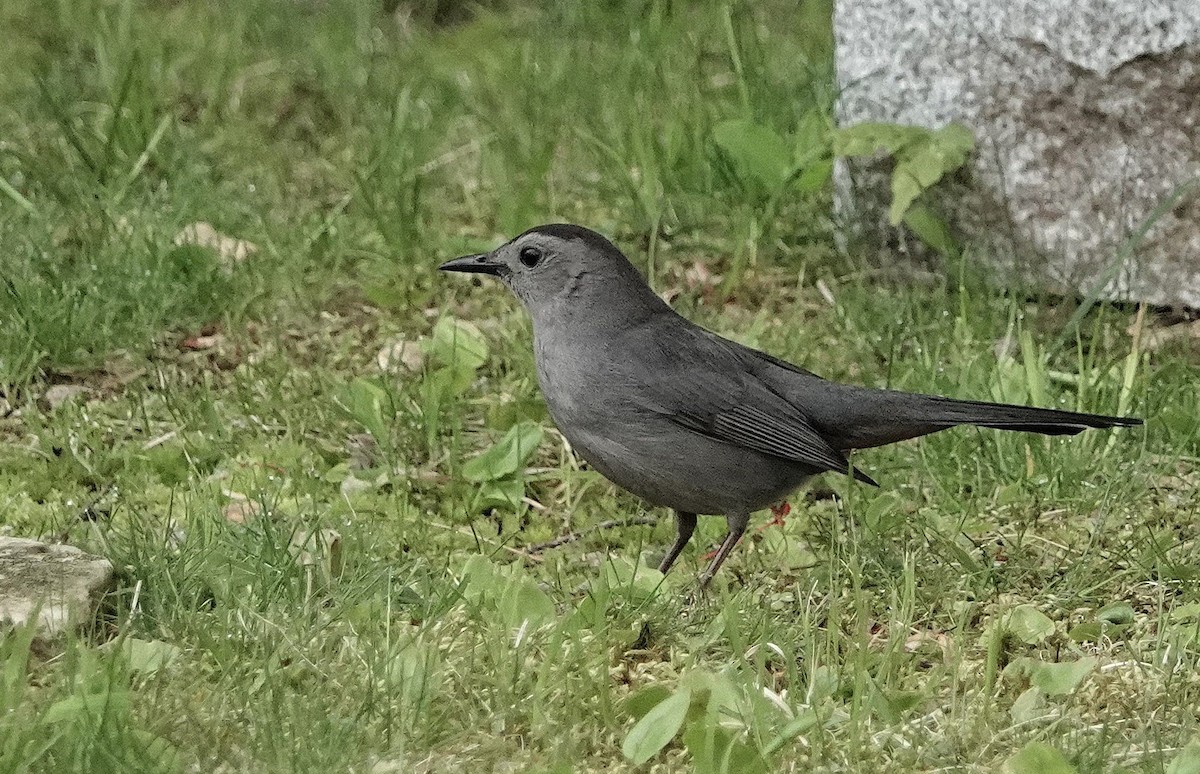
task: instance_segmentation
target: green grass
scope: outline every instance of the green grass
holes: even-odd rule
[[[719,121],[749,118],[790,137],[826,122],[832,91],[821,4],[629,2],[496,5],[453,27],[390,16],[369,3],[16,2],[0,6],[0,27],[16,32],[0,57],[0,451],[0,517],[12,534],[60,538],[112,559],[121,576],[97,626],[53,656],[32,655],[21,631],[0,640],[0,771],[702,771],[733,770],[994,771],[1029,744],[1047,743],[1080,771],[1161,772],[1198,733],[1200,601],[1196,555],[1200,434],[1197,355],[1180,345],[1151,352],[1132,347],[1132,309],[1098,305],[1063,348],[1054,348],[1076,302],[997,290],[968,257],[940,268],[932,284],[901,284],[834,249],[828,190],[769,204],[739,184],[711,142]],[[672,524],[578,465],[551,427],[534,382],[527,319],[501,288],[435,274],[439,261],[548,220],[579,221],[612,235],[690,318],[832,377],[873,385],[1146,416],[1146,429],[1056,439],[962,429],[856,456],[881,491],[826,476],[813,497],[797,496],[788,524],[749,536],[705,597],[693,598],[694,577],[724,521],[703,520],[695,543],[665,581],[651,570],[672,537]],[[522,420],[545,426],[538,452],[497,484],[469,481],[466,463]],[[678,707],[681,736],[637,767],[621,747],[652,706],[663,730]],[[240,263],[174,238],[199,220],[258,248]],[[420,367],[381,373],[375,354],[399,340],[428,343]],[[651,515],[661,523],[599,530],[532,556],[527,547],[607,521]],[[486,357],[452,340],[451,318],[476,324]],[[90,393],[52,409],[41,396],[54,384],[82,384]],[[497,490],[522,482],[533,507],[495,506]],[[696,283],[696,261],[723,279]]]

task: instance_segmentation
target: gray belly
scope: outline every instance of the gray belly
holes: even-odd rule
[[[593,467],[611,481],[652,504],[699,514],[747,513],[765,508],[783,499],[813,474],[801,465],[715,440],[678,426],[664,418],[638,416],[635,430],[621,427],[623,418],[611,417],[607,425],[584,427],[577,424],[569,428],[555,420],[575,450]]]

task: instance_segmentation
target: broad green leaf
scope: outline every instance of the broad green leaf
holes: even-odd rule
[[[499,578],[498,570],[494,563],[483,554],[472,554],[463,567],[464,586],[463,593],[466,598],[476,600],[498,588]]]
[[[691,756],[696,774],[765,774],[768,770],[767,763],[757,751],[738,738],[731,730],[721,727],[716,717],[710,716],[707,722],[694,722],[689,724],[682,736],[682,741]]]
[[[937,141],[951,153],[964,158],[975,149],[975,139],[973,131],[962,123],[952,122],[934,132]]]
[[[780,189],[786,181],[792,169],[792,155],[783,139],[770,128],[745,120],[729,120],[716,125],[713,130],[714,141],[731,162],[743,178],[756,181],[767,191],[772,193]]]
[[[1200,620],[1200,603],[1195,602],[1193,603],[1187,603],[1174,608],[1170,612],[1168,617],[1173,622],[1192,622]]]
[[[433,404],[439,405],[443,402],[451,400],[465,392],[471,385],[475,378],[475,369],[464,364],[460,364],[456,366],[441,366],[425,373],[421,381],[422,391]]]
[[[834,166],[834,162],[830,159],[822,159],[806,166],[796,178],[795,183],[796,189],[804,193],[810,193],[824,189],[831,179]]]
[[[1184,747],[1171,761],[1166,767],[1165,774],[1200,774],[1200,742],[1191,742]]]
[[[772,562],[781,569],[790,570],[810,569],[818,565],[821,561],[808,543],[789,534],[783,529],[766,529],[761,534],[761,548],[765,555],[772,557]]]
[[[889,723],[899,723],[907,713],[919,704],[924,697],[919,691],[886,691],[875,687],[871,695],[871,705],[877,716]]]
[[[1011,505],[1026,500],[1027,496],[1022,485],[1018,482],[1013,482],[996,488],[993,498],[995,505],[1000,506]],[[1002,365],[1013,366],[1013,360],[1009,358],[1000,361]],[[1002,388],[998,392],[1002,395],[1012,392]]]
[[[726,672],[716,672],[705,669],[692,669],[682,675],[679,682],[680,686],[690,689],[694,696],[707,699],[704,706],[696,707],[697,713],[706,710],[711,714],[722,717],[736,716],[742,693]]]
[[[97,720],[103,717],[124,716],[129,712],[131,697],[129,690],[112,690],[75,694],[60,700],[50,705],[42,719],[45,723],[72,722],[83,715]]]
[[[727,733],[721,734],[722,730],[719,725],[700,722],[692,722],[682,734],[681,740],[690,755],[691,761],[695,774],[720,774],[720,754],[721,742],[727,743]],[[723,737],[719,743],[717,738],[719,733]]]
[[[497,612],[505,627],[515,629],[527,622],[535,626],[555,615],[556,609],[552,599],[518,566],[500,568],[483,555],[474,555],[466,563],[463,570],[463,597],[480,604],[483,609]]]
[[[1028,722],[1040,716],[1045,709],[1045,695],[1037,687],[1030,687],[1020,694],[1013,704],[1010,710],[1010,715],[1014,723],[1018,724]]]
[[[833,696],[842,688],[838,673],[832,666],[820,665],[813,670],[810,683],[806,694],[810,697],[810,703],[815,706],[818,702]]]
[[[945,221],[939,217],[928,207],[915,203],[909,207],[903,218],[904,224],[925,244],[943,256],[954,257],[960,253],[960,248]]]
[[[657,754],[674,738],[681,728],[690,706],[692,695],[690,690],[682,689],[661,702],[644,715],[634,726],[627,735],[622,746],[622,753],[636,765],[641,765]]]
[[[387,429],[385,410],[388,400],[387,392],[377,384],[362,378],[355,380],[341,391],[338,401],[344,410],[374,436],[381,439],[386,433]]]
[[[420,713],[427,710],[429,704],[438,693],[441,685],[438,650],[418,642],[410,642],[405,645],[395,654],[387,665],[386,676],[392,701],[399,704],[404,711]]]
[[[522,422],[513,426],[498,443],[465,464],[463,468],[463,476],[471,481],[478,482],[493,480],[513,475],[519,471],[535,452],[543,437],[543,431],[541,425],[531,422]]]
[[[1003,765],[1003,771],[1007,774],[1078,774],[1076,770],[1057,749],[1041,742],[1031,742],[1007,760]]]
[[[766,774],[770,769],[767,762],[757,750],[744,742],[740,739],[734,738],[727,746],[721,758],[721,774]]]
[[[181,651],[177,646],[160,640],[145,640],[134,638],[128,638],[123,642],[122,647],[128,658],[130,669],[135,672],[148,676],[153,674],[169,664],[180,655]]]
[[[1088,621],[1076,625],[1068,632],[1068,636],[1072,641],[1079,642],[1096,642],[1101,638],[1103,630],[1102,624],[1098,621]]]
[[[1113,624],[1128,624],[1133,622],[1134,618],[1134,611],[1131,605],[1125,602],[1117,602],[1109,605],[1100,610],[1097,614],[1097,619],[1101,621]]]
[[[1031,684],[1047,695],[1063,695],[1073,693],[1079,684],[1094,668],[1097,662],[1097,658],[1089,656],[1072,662],[1048,663],[1035,663],[1031,669]]]
[[[807,165],[819,159],[828,157],[832,144],[830,119],[826,111],[819,109],[810,109],[800,117],[793,134],[794,158],[799,165]]]
[[[509,579],[499,604],[499,610],[509,628],[518,628],[526,622],[534,626],[554,616],[556,611],[552,600],[537,585],[533,580],[523,575],[519,575]]]
[[[893,172],[891,182],[891,190],[892,200],[889,210],[889,222],[893,225],[898,225],[914,200],[918,197],[924,189],[912,174],[902,164],[898,164]]]
[[[161,773],[183,771],[184,767],[183,757],[177,748],[166,739],[143,729],[132,729],[133,738],[141,748],[142,765],[147,767],[140,770]]]
[[[443,365],[457,368],[462,367],[471,371],[478,369],[488,359],[489,349],[487,340],[474,324],[459,320],[450,315],[442,315],[435,325],[431,337],[426,345],[427,352]]]
[[[1005,619],[1005,630],[1027,644],[1038,644],[1054,633],[1054,624],[1051,619],[1030,605],[1020,605],[1009,612]]]
[[[478,511],[494,508],[523,512],[523,506],[522,499],[525,493],[525,484],[522,477],[516,475],[505,478],[479,483],[473,502],[474,508]]]
[[[894,152],[897,162],[892,174],[892,187],[893,197],[889,213],[889,221],[894,225],[901,223],[910,207],[921,193],[934,185],[946,174],[964,165],[974,146],[973,136],[970,131],[961,125],[951,124],[933,132],[929,132]]]
[[[653,684],[638,691],[627,698],[624,702],[624,708],[627,713],[636,720],[642,718],[652,709],[671,695],[670,689],[660,684]]]
[[[964,165],[974,146],[974,139],[970,130],[959,124],[951,124],[934,131],[922,127],[872,123],[867,123],[840,129],[834,136],[834,154],[840,156],[872,156],[884,150],[895,158],[891,182],[892,198],[888,219],[894,226],[902,222],[913,204],[924,191],[937,183],[946,174]],[[932,229],[933,224],[918,217],[917,228]]]
[[[872,156],[881,151],[894,155],[911,143],[927,135],[929,131],[921,127],[867,122],[837,130],[834,136],[834,153],[839,156]]]
[[[874,532],[882,534],[887,534],[904,519],[901,509],[901,499],[893,493],[884,493],[874,498],[864,513],[863,520],[864,524]]]
[[[664,576],[657,569],[640,563],[636,565],[626,557],[611,555],[609,559],[604,565],[604,573],[605,581],[612,590],[637,598],[650,598],[660,592]]]
[[[348,462],[339,462],[327,470],[320,478],[327,483],[339,484],[352,476]]]

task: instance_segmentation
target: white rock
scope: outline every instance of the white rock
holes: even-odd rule
[[[75,547],[59,544],[47,544],[34,540],[0,536],[0,620],[13,625],[23,625],[36,617],[37,639],[44,642],[55,639],[72,626],[84,625],[92,619],[100,599],[113,583],[114,575],[112,564],[106,559],[87,554]]]

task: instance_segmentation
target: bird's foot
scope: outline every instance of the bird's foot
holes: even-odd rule
[[[791,507],[789,501],[782,501],[770,507],[772,516],[772,520],[758,527],[759,532],[767,528],[774,526],[782,527],[786,524],[785,517],[790,514]]]
[[[760,532],[767,528],[774,526],[782,526],[786,525],[785,518],[790,513],[791,507],[789,501],[782,501],[770,507],[772,516],[772,520],[758,527],[755,532]],[[713,559],[719,551],[719,547],[708,552],[702,556],[703,561],[709,561]]]

